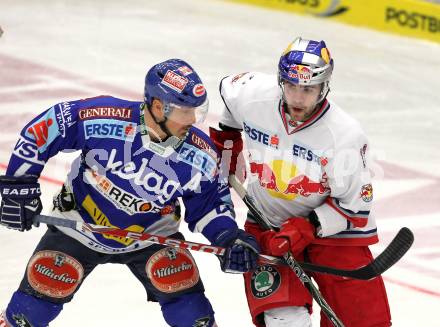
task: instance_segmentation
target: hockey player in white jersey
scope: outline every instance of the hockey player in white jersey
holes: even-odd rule
[[[210,128],[210,134],[219,149],[224,150],[228,141],[234,144],[225,150],[231,151],[229,173],[234,173],[239,166],[243,144],[240,132],[244,132],[249,168],[247,175],[249,181],[248,192],[256,201],[277,231],[263,231],[248,213],[245,229],[256,237],[264,253],[279,256],[290,250],[296,259],[346,269],[354,269],[367,264],[373,259],[368,246],[378,241],[376,225],[370,211],[373,196],[367,156],[369,148],[367,139],[359,124],[327,98],[334,62],[324,42],[297,38],[287,48],[280,57],[277,76],[250,72],[224,78],[219,87],[225,106],[218,129]],[[246,292],[251,315],[256,326],[280,327],[311,326],[310,316],[313,299],[289,267],[275,266],[260,266],[256,270],[245,275]],[[381,276],[366,282],[328,275],[313,273],[312,276],[318,285],[323,296],[346,326],[361,327],[383,327],[391,325],[391,317],[385,288]],[[321,313],[321,327],[334,325]]]
[[[179,59],[170,59],[152,66],[145,78],[145,101],[131,101],[105,96],[59,103],[40,114],[25,126],[13,151],[5,176],[0,176],[0,191],[1,197],[0,224],[22,232],[32,228],[33,218],[42,208],[40,187],[37,180],[49,158],[66,149],[81,150],[81,154],[74,163],[59,195],[55,197],[53,215],[74,220],[137,232],[145,232],[182,239],[183,235],[178,232],[180,221],[179,199],[185,206],[185,219],[191,231],[200,232],[213,244],[227,248],[221,260],[222,271],[239,273],[255,269],[258,246],[254,237],[239,228],[235,221],[227,183],[219,179],[216,150],[208,136],[192,125],[205,117],[208,107],[207,93],[199,76],[189,64]],[[159,302],[165,320],[170,326],[181,327],[197,326],[216,327],[213,308],[206,296],[196,263],[188,250],[169,248],[130,238],[103,235],[64,227],[49,226],[30,259],[19,287],[13,294],[5,312],[0,315],[0,327],[45,327],[59,315],[64,305],[72,300],[86,278],[100,264],[110,263],[126,265],[145,290],[147,300]],[[140,319],[140,325],[149,326],[148,319]],[[111,321],[103,321],[102,325],[113,325]],[[121,296],[115,296],[115,301],[121,301]]]

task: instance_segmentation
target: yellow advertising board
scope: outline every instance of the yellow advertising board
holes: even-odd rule
[[[401,35],[426,39],[440,43],[440,4],[432,3],[420,0],[230,0],[228,1],[244,3],[261,6],[284,11],[288,11],[337,21],[359,26],[367,27]]]

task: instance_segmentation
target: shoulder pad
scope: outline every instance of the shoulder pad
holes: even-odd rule
[[[247,72],[243,72],[245,73],[241,73],[234,76],[229,76],[231,84],[236,83],[246,84],[246,81],[251,80],[254,76],[254,74]]]
[[[243,73],[239,73],[241,74],[227,76],[222,79],[220,83],[220,91],[222,94],[225,92],[232,95],[239,90],[244,87],[250,81],[255,77],[255,73],[247,72]]]

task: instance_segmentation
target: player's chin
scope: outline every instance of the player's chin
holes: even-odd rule
[[[305,108],[297,107],[291,107],[290,110],[291,108],[291,112],[293,112],[295,114],[302,114],[304,113],[306,109]]]
[[[180,129],[176,136],[180,138],[181,139],[185,138],[189,131],[191,127],[192,126]]]
[[[301,121],[305,116],[306,110],[303,108],[293,107],[291,108],[290,109],[290,113],[293,119],[297,121]]]

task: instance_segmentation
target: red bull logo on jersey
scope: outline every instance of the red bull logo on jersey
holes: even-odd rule
[[[49,144],[55,140],[60,134],[59,126],[55,114],[53,107],[52,109],[48,110],[44,116],[43,116],[27,129],[25,135],[29,138],[34,140],[37,146],[40,153],[44,152]]]
[[[371,202],[373,198],[373,189],[371,184],[365,184],[367,185],[363,185],[361,191],[361,197],[364,202]]]
[[[269,163],[264,163],[250,162],[250,168],[251,174],[256,176],[261,186],[266,189],[271,196],[287,200],[292,200],[299,196],[308,197],[314,194],[322,195],[329,190],[324,181],[315,182],[307,175],[298,173],[298,170],[296,166],[290,162],[279,160],[275,160]]]

